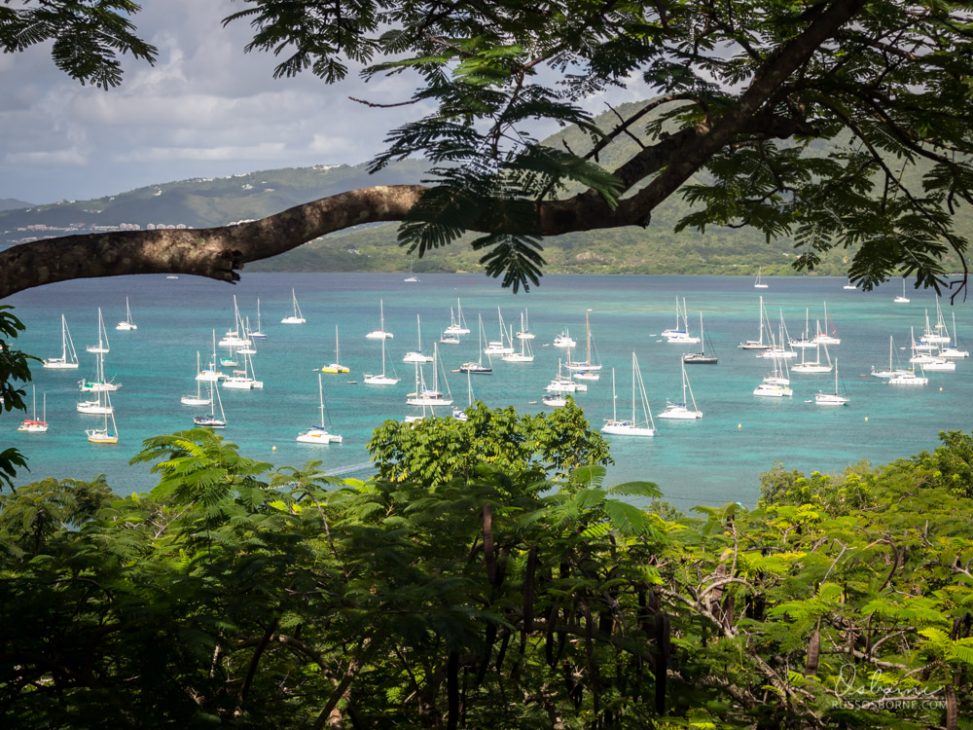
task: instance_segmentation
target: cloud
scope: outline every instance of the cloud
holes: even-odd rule
[[[182,160],[207,160],[222,161],[243,159],[244,160],[271,160],[278,159],[284,149],[284,145],[277,143],[265,143],[250,146],[196,147],[143,147],[114,155],[113,160],[117,162],[148,162]]]
[[[4,159],[5,163],[19,165],[58,166],[62,165],[77,166],[84,165],[89,162],[89,156],[84,152],[74,147],[54,150],[45,150],[17,152],[12,152],[5,155]]]

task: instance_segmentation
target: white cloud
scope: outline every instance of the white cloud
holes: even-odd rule
[[[77,148],[66,148],[57,150],[14,152],[6,154],[4,160],[7,164],[22,165],[29,165],[52,166],[60,165],[79,166],[89,163],[89,156]]]
[[[240,159],[245,160],[277,160],[284,149],[284,145],[280,143],[266,143],[248,146],[162,147],[143,147],[114,155],[113,160],[119,162],[146,162],[184,160],[204,160],[223,161]]]

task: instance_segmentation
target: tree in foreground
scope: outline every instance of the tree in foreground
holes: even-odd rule
[[[953,477],[970,469],[973,437],[946,433],[940,449],[876,469],[860,466],[834,477],[777,470],[765,476],[764,497],[753,511],[734,504],[689,517],[653,501],[658,491],[649,482],[603,487],[601,467],[587,466],[555,480],[538,476],[526,462],[499,467],[485,463],[429,487],[419,476],[340,481],[321,475],[317,463],[273,473],[209,431],[196,430],[150,439],[138,459],[153,462],[161,481],[151,493],[118,499],[104,483],[46,480],[0,497],[0,723],[10,727],[190,727],[205,724],[241,727],[562,728],[962,728],[973,711],[973,542],[969,533],[970,488]],[[424,447],[414,442],[404,449],[419,458]]]
[[[470,232],[486,271],[516,289],[537,283],[543,266],[543,237],[572,231],[651,225],[652,210],[673,194],[685,195],[696,206],[679,227],[748,226],[770,238],[790,234],[798,246],[797,268],[812,269],[823,253],[837,247],[851,250],[850,278],[868,288],[897,272],[916,276],[918,285],[945,286],[947,265],[965,267],[966,240],[956,232],[953,218],[973,201],[969,78],[973,77],[971,10],[963,3],[844,0],[787,3],[615,2],[598,1],[457,3],[242,0],[244,7],[225,22],[249,22],[255,32],[247,51],[270,51],[279,57],[277,76],[311,72],[328,84],[346,76],[350,63],[365,65],[364,75],[403,74],[416,80],[411,96],[382,103],[432,105],[430,115],[388,133],[388,148],[371,163],[374,170],[403,157],[421,157],[431,165],[424,184],[358,189],[308,203],[252,223],[195,231],[124,232],[52,239],[16,246],[0,254],[0,295],[68,278],[174,271],[234,282],[245,263],[275,255],[324,234],[370,221],[402,221],[398,242],[421,256]],[[156,50],[139,40],[130,21],[139,7],[130,0],[28,2],[0,9],[0,48],[12,52],[52,38],[54,62],[77,79],[107,87],[120,83],[119,53],[152,62]],[[580,104],[600,94],[643,81],[654,98],[608,127],[598,128]],[[589,137],[584,149],[544,147],[530,134],[537,122],[578,125]],[[651,138],[627,159],[614,159],[613,141],[648,131]]]

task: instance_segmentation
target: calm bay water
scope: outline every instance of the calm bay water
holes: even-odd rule
[[[319,458],[330,471],[367,464],[366,442],[376,424],[414,412],[404,401],[414,384],[414,366],[401,363],[404,352],[416,348],[416,314],[421,315],[424,350],[430,352],[459,296],[472,333],[459,345],[440,345],[440,354],[447,371],[477,357],[476,319],[482,313],[488,338],[498,338],[498,305],[506,322],[517,327],[521,310],[527,308],[535,358],[533,364],[494,363],[494,375],[473,377],[474,396],[491,406],[512,405],[525,412],[545,409],[539,402],[563,352],[549,345],[565,327],[583,347],[585,310],[589,308],[596,358],[606,365],[601,380],[576,398],[596,428],[612,413],[610,368],[616,368],[620,411],[629,410],[630,352],[637,352],[654,414],[681,394],[679,360],[686,347],[662,342],[657,333],[675,323],[675,297],[687,297],[691,329],[698,334],[698,310],[704,313],[707,342],[720,357],[719,365],[687,368],[703,420],[692,422],[657,421],[658,434],[653,440],[610,438],[616,464],[609,470],[609,482],[651,478],[679,508],[736,501],[751,505],[758,496],[759,474],[777,463],[802,470],[838,471],[862,458],[878,463],[936,447],[938,431],[972,429],[973,362],[960,360],[955,373],[930,373],[926,388],[893,387],[868,374],[871,365],[887,365],[889,334],[899,347],[908,346],[910,325],[921,331],[925,308],[934,316],[934,295],[909,289],[910,305],[892,304],[902,286],[896,281],[870,294],[842,289],[843,280],[823,278],[771,278],[769,288],[758,293],[749,278],[697,277],[546,276],[535,292],[514,296],[481,275],[421,275],[419,283],[405,283],[401,274],[247,274],[235,288],[192,277],[145,276],[68,282],[22,293],[7,300],[29,327],[18,346],[43,358],[60,355],[60,314],[65,312],[82,363],[78,371],[33,370],[38,394],[47,393],[47,434],[18,433],[19,414],[3,414],[3,444],[18,446],[30,459],[31,472],[17,481],[22,484],[45,476],[90,478],[103,473],[117,492],[147,491],[156,483],[147,466],[127,464],[147,437],[191,427],[198,410],[180,405],[179,396],[195,391],[195,352],[207,362],[213,328],[219,338],[232,324],[232,296],[236,294],[243,314],[254,320],[259,296],[267,340],[258,341],[254,367],[263,391],[221,391],[229,427],[222,433],[248,456],[296,467]],[[793,338],[804,329],[805,307],[810,307],[812,329],[827,302],[829,321],[843,341],[830,352],[839,361],[841,388],[852,398],[848,408],[824,408],[805,401],[833,386],[833,375],[792,375],[793,399],[759,399],[751,392],[771,366],[735,344],[758,335],[758,297],[761,293],[775,327],[781,310]],[[105,372],[124,386],[112,396],[121,439],[117,446],[92,446],[83,432],[101,420],[75,412],[78,378],[94,378],[95,360],[83,348],[97,341],[97,306],[103,307],[111,345]],[[332,431],[344,435],[344,444],[319,447],[297,444],[295,434],[318,421],[316,368],[333,360],[336,324],[340,329],[341,358],[352,374],[325,376],[325,395]],[[402,380],[394,387],[361,385],[362,373],[380,370],[380,345],[363,335],[379,326],[379,299],[384,300],[389,363]],[[961,345],[973,328],[970,303],[945,308],[956,315]],[[308,324],[293,327],[278,323],[289,312],[293,286]],[[113,325],[124,317],[125,297],[129,295],[138,331],[116,332]],[[449,386],[458,405],[467,402],[466,376],[449,373]]]

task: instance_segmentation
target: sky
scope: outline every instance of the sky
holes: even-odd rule
[[[292,79],[273,79],[274,56],[263,52],[244,53],[251,34],[246,20],[222,28],[221,19],[243,6],[230,0],[146,0],[135,20],[141,36],[159,49],[155,66],[126,59],[123,85],[107,91],[77,83],[55,67],[45,45],[20,53],[0,56],[0,196],[37,204],[94,198],[153,184],[198,177],[217,177],[274,168],[323,164],[359,164],[381,151],[387,132],[428,110],[415,106],[376,110],[348,99],[352,96],[383,103],[407,101],[414,85],[407,75],[374,79],[365,85],[353,71],[342,83],[330,86],[308,73]],[[612,101],[625,101],[649,95],[636,87],[613,92]],[[592,110],[605,111],[604,104],[593,98]]]

